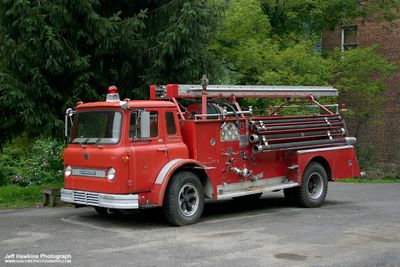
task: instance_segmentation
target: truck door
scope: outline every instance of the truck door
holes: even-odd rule
[[[130,147],[129,174],[130,186],[135,192],[144,191],[151,189],[159,172],[168,161],[168,153],[165,143],[159,111],[157,110],[146,110],[150,112],[150,137],[142,138],[140,135],[141,131],[140,112],[132,111],[130,117],[130,124],[129,133]]]
[[[185,159],[189,157],[188,149],[186,145],[183,140],[178,122],[177,113],[176,115],[176,110],[164,110],[164,118],[165,128],[164,126],[165,132],[166,146],[168,150],[168,159],[173,160],[179,158]]]

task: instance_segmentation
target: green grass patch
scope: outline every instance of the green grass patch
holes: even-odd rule
[[[50,186],[58,186],[62,187],[64,185],[61,183],[57,184],[37,185],[33,186],[25,187],[14,185],[6,185],[0,187],[0,208],[24,208],[35,207],[37,203],[42,203],[43,199],[42,188]]]
[[[385,178],[378,179],[364,178],[349,178],[341,179],[337,180],[337,182],[356,183],[400,183],[400,178],[394,177],[387,177]]]

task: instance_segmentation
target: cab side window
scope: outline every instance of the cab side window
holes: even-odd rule
[[[173,112],[166,112],[165,115],[165,119],[167,127],[167,134],[170,135],[175,135],[176,133],[176,128],[174,116]]]
[[[154,111],[151,111],[150,114],[150,136],[151,138],[159,136],[158,135],[158,112]]]
[[[131,115],[130,121],[129,138],[141,138],[141,131],[140,127],[141,127],[140,117],[140,113],[136,112],[132,112]],[[153,138],[158,136],[158,112],[156,111],[150,111],[150,138]]]
[[[129,137],[130,138],[138,138],[138,133],[140,136],[140,132],[138,132],[137,124],[138,122],[138,116],[137,112],[132,112],[131,115],[130,120]]]

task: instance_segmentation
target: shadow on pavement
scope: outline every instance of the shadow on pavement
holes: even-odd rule
[[[203,222],[216,219],[226,219],[235,216],[261,214],[269,214],[291,209],[296,212],[293,208],[298,209],[300,208],[288,205],[282,195],[270,195],[268,194],[261,197],[260,199],[251,201],[241,200],[206,201],[203,214],[201,220]],[[81,208],[87,212],[81,212],[73,216],[75,221],[79,221],[88,224],[104,227],[111,225],[121,227],[126,227],[139,226],[143,229],[148,227],[154,229],[154,227],[164,227],[169,225],[164,216],[161,208],[156,208],[137,210],[124,214],[117,212],[113,214],[99,215],[93,208]],[[321,208],[327,207],[327,208],[339,205],[343,205],[344,203],[340,201],[326,201]]]

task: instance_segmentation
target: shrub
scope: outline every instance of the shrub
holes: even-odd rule
[[[12,143],[7,145],[3,148],[3,152],[0,157],[0,184],[15,184],[23,186],[44,184],[49,183],[61,182],[63,178],[63,164],[61,156],[64,147],[63,143],[56,139],[48,138],[41,138],[33,140],[25,136],[14,139]]]

